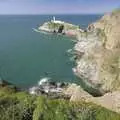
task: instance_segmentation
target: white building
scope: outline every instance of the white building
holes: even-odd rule
[[[64,22],[62,21],[56,20],[55,16],[53,16],[53,20],[50,21],[52,22],[60,24],[64,24]]]

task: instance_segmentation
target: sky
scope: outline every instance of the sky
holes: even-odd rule
[[[117,8],[120,7],[120,0],[0,0],[0,14],[90,14],[103,13],[112,11],[112,10]]]

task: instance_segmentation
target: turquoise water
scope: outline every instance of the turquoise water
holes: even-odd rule
[[[52,34],[46,34],[34,32],[32,28],[36,28],[39,24],[43,24],[46,21],[50,20],[53,16],[43,15],[39,15],[27,16],[23,15],[19,16],[15,15],[16,16],[5,15],[7,16],[0,16],[0,74],[1,78],[9,81],[20,87],[28,87],[33,85],[37,83],[40,79],[44,77],[48,77],[52,78],[56,81],[76,82],[75,81],[76,77],[74,75],[72,71],[73,64],[69,59],[69,57],[66,52],[67,50],[72,48],[74,44],[71,40],[73,40],[72,39],[65,36]],[[90,23],[99,19],[100,15],[56,15],[56,18],[75,24],[79,24],[80,25],[84,28],[85,27]]]

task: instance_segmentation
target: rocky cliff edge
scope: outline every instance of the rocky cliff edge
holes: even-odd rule
[[[112,92],[118,90],[120,90],[120,11],[114,11],[116,12],[109,13],[103,16],[101,19],[94,23],[89,26],[86,32],[82,33],[81,32],[77,34],[78,41],[74,48],[75,52],[76,50],[77,58],[76,63],[77,63],[76,67],[73,70],[78,77],[82,78],[85,83],[93,88],[98,90],[101,94],[104,94],[108,92]]]

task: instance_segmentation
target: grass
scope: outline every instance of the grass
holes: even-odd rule
[[[120,120],[120,115],[116,113],[110,111],[104,108],[91,103],[79,102],[70,102],[66,100],[63,100],[49,99],[43,96],[32,96],[25,92],[14,92],[11,94],[10,95],[7,87],[1,90],[0,88],[0,93],[2,96],[0,98],[0,120]],[[2,94],[1,93],[2,91]]]
[[[48,22],[48,28],[53,30],[55,30],[53,29],[58,30],[62,24],[50,22]],[[74,25],[66,23],[63,24],[66,30],[75,30],[79,28],[79,26]]]
[[[117,8],[112,11],[112,15],[117,14],[115,13],[120,13],[120,8]]]
[[[48,28],[51,29],[60,29],[58,28],[62,25],[61,24],[49,22],[48,24]]]

